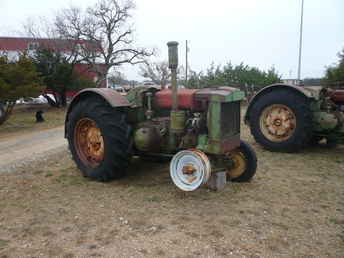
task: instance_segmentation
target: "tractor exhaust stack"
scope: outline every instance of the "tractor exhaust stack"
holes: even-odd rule
[[[172,94],[172,109],[173,111],[177,111],[178,109],[177,84],[177,77],[178,57],[178,42],[174,41],[171,41],[167,43],[168,48],[169,62],[169,67],[171,70],[171,74]]]
[[[171,150],[175,150],[177,147],[177,141],[178,135],[184,131],[185,117],[185,112],[178,110],[179,103],[178,102],[178,93],[177,78],[178,56],[178,42],[174,41],[167,42],[168,49],[168,53],[169,67],[171,69],[171,73],[172,107],[171,114],[170,127],[169,146]]]

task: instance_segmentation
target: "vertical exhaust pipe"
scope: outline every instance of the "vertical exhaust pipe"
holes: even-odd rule
[[[172,96],[172,109],[170,113],[170,119],[169,142],[169,148],[171,152],[175,152],[178,146],[177,142],[178,142],[177,138],[181,131],[184,131],[182,126],[185,124],[180,122],[179,115],[178,107],[177,84],[177,78],[178,56],[178,42],[174,41],[167,42],[168,49],[168,53],[169,67],[171,70],[171,74]]]
[[[171,74],[172,94],[172,108],[173,112],[178,110],[177,85],[177,77],[178,57],[178,42],[174,41],[171,41],[167,43],[168,49],[168,53],[169,67],[171,70]]]

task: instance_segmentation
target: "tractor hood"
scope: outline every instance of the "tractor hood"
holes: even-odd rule
[[[236,88],[225,86],[217,86],[219,87],[214,87],[201,89],[196,92],[195,95],[197,101],[205,100],[206,99],[212,102],[230,102],[243,100],[245,96],[244,92],[243,92]]]
[[[223,86],[214,87],[201,89],[182,89],[178,90],[177,94],[178,98],[178,109],[188,109],[192,110],[197,111],[205,110],[209,102],[228,102],[239,101],[244,98],[244,93],[238,89],[231,87]],[[165,108],[172,108],[172,92],[170,89],[166,89],[160,91],[156,93],[155,103],[158,107]]]

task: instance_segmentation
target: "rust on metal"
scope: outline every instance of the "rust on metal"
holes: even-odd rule
[[[183,175],[184,174],[191,175],[197,170],[192,164],[188,164],[186,165],[182,168]]]
[[[288,107],[284,105],[280,104],[274,104],[269,106],[264,109],[260,118],[260,127],[262,132],[265,137],[271,141],[276,142],[281,142],[286,140],[293,135],[296,127],[296,118],[294,112]]]
[[[112,107],[121,107],[130,106],[130,104],[128,100],[123,96],[114,90],[110,88],[88,88],[83,90],[82,90],[75,95],[72,100],[68,108],[66,115],[65,123],[69,122],[68,121],[68,117],[70,112],[75,105],[77,103],[84,97],[82,96],[90,95],[88,94],[98,95],[105,99]],[[65,136],[66,138],[68,133],[67,131],[67,127],[65,127]]]
[[[83,118],[78,121],[75,127],[74,136],[74,146],[75,144],[77,154],[84,164],[93,168],[98,166],[104,158],[104,142],[103,137],[100,130],[94,121],[88,118]]]
[[[129,106],[130,106],[130,104],[128,100],[123,96],[119,93],[113,89],[109,88],[88,88],[90,89],[85,89],[81,91],[73,98],[72,102],[79,96],[85,94],[86,92],[91,93],[89,92],[95,93],[103,97],[112,107]]]
[[[328,90],[331,100],[335,102],[336,103],[343,103],[344,101],[344,90],[338,90],[328,89]]]
[[[197,176],[195,176],[185,179],[190,183],[194,182],[197,178]]]
[[[209,180],[211,173],[211,167],[209,159],[206,154],[199,150],[191,149],[193,150],[185,150],[181,151],[174,155],[171,161],[170,166],[170,174],[173,181],[175,185],[179,188],[184,191],[194,191]]]

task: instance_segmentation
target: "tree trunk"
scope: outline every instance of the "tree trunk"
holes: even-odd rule
[[[1,115],[0,120],[0,125],[4,123],[6,121],[7,121],[11,114],[16,103],[17,102],[8,102],[5,106],[1,106],[0,108],[3,110],[1,110],[3,114]]]
[[[61,101],[60,103],[62,107],[66,107],[67,105],[66,95],[66,91],[64,90],[63,90],[59,93],[60,95],[60,101]]]

